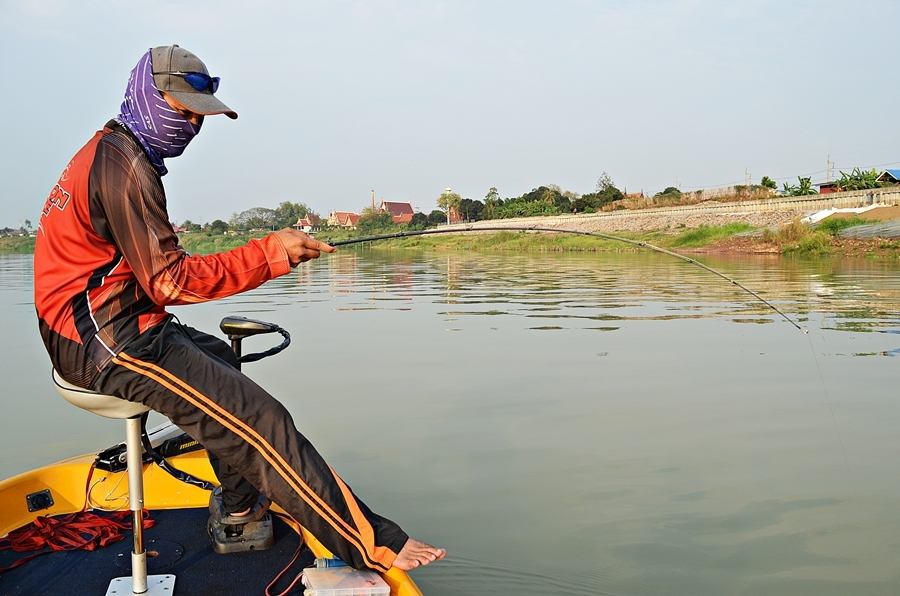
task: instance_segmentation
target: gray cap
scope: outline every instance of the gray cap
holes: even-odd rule
[[[193,112],[203,115],[224,114],[233,119],[238,117],[237,113],[215,97],[210,90],[198,91],[185,80],[182,75],[172,73],[201,73],[208,76],[209,73],[205,65],[196,55],[177,45],[171,45],[152,48],[151,53],[152,70],[154,81],[158,89],[167,93]]]

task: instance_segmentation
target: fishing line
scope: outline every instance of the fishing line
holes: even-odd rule
[[[807,333],[808,343],[812,354],[822,391],[825,397],[825,402],[828,406],[831,415],[832,423],[835,429],[841,449],[844,461],[845,470],[849,470],[849,464],[846,449],[834,409],[831,397],[827,389],[827,386],[824,381],[824,376],[822,370],[815,353],[815,348],[812,342],[812,337]],[[822,334],[823,342],[825,341],[825,336]]]
[[[646,242],[599,232],[589,232],[570,229],[535,226],[519,226],[499,225],[483,226],[475,227],[470,225],[461,228],[445,229],[412,230],[380,235],[366,236],[352,239],[326,242],[335,247],[382,240],[418,236],[483,231],[525,231],[563,233],[595,237],[617,241],[647,249],[674,257],[699,267],[722,278],[748,293],[777,313],[788,322],[797,329],[806,334],[808,330],[803,328],[789,316],[773,304],[755,292],[729,276],[690,257],[681,254]]]
[[[413,230],[327,242],[336,247],[383,240],[419,236],[486,231],[507,231],[564,233],[608,239],[643,248],[674,257],[699,267],[727,281],[751,295],[779,315],[807,337],[811,353],[817,370],[819,382],[831,415],[832,422],[839,441],[844,460],[845,469],[849,469],[846,449],[832,404],[824,381],[824,377],[810,337],[808,328],[803,328],[793,319],[772,303],[736,280],[713,268],[685,255],[646,242],[605,233],[583,231],[571,229],[540,226],[522,226],[500,225],[478,226],[468,225],[451,229],[439,229]]]

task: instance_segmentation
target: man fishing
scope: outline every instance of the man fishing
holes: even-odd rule
[[[221,487],[211,495],[211,525],[251,525],[264,517],[270,498],[310,530],[334,553],[355,567],[385,571],[392,567],[408,570],[443,558],[446,551],[410,538],[397,524],[371,511],[296,429],[288,410],[236,368],[237,360],[225,342],[179,323],[164,306],[206,302],[249,290],[335,248],[288,228],[224,253],[191,257],[180,246],[169,220],[161,177],[168,173],[164,160],[179,156],[200,130],[205,116],[223,114],[234,120],[238,115],[215,96],[219,83],[197,56],[176,45],[152,48],[142,56],[131,73],[121,110],[70,160],[43,207],[34,251],[35,301],[41,335],[56,370],[72,384],[144,404],[166,416],[206,447]]]

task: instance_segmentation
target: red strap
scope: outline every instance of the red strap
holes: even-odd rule
[[[39,516],[30,524],[12,532],[5,538],[0,541],[0,551],[9,550],[20,552],[41,551],[17,560],[7,567],[0,568],[0,574],[20,566],[38,556],[56,551],[81,550],[92,551],[123,539],[125,531],[131,530],[130,511],[119,511],[105,515],[84,511],[56,517]],[[155,523],[144,509],[142,516],[144,529],[151,528]]]
[[[298,573],[286,589],[274,595],[272,592],[276,583],[284,576],[299,557],[304,546],[301,535],[301,542],[289,563],[280,571],[278,573],[265,588],[265,596],[286,596],[296,585],[303,578],[303,572]]]
[[[275,586],[290,569],[299,558],[304,546],[303,536],[298,531],[298,536],[300,542],[291,560],[270,582],[266,587],[264,592],[265,596],[285,596],[303,579],[303,572],[302,570],[296,575],[287,588],[276,594],[271,593]],[[286,522],[289,526],[293,519],[289,516],[274,512],[272,513]]]

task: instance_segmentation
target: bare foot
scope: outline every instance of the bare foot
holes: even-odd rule
[[[446,555],[445,549],[435,547],[417,540],[409,538],[394,561],[393,566],[405,571],[430,564],[435,561],[443,559]]]

